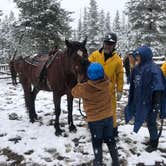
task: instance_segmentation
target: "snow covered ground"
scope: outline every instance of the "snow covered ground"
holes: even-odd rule
[[[20,84],[15,87],[13,85],[9,84],[10,80],[1,80],[0,83],[0,166],[38,166],[83,166],[88,166],[92,165],[93,155],[89,132],[87,128],[87,124],[80,115],[78,109],[78,103],[76,99],[74,102],[74,114],[73,112],[74,121],[77,127],[77,133],[69,133],[67,122],[67,118],[66,97],[64,96],[61,104],[62,112],[60,120],[62,129],[66,132],[60,137],[56,137],[54,134],[54,128],[52,124],[54,117],[54,109],[51,92],[44,92],[42,91],[38,94],[36,102],[36,109],[40,119],[39,121],[33,124],[29,122],[28,115],[25,108],[22,88]],[[124,94],[122,101],[118,103],[119,128],[120,134],[119,133],[120,140],[117,144],[119,150],[119,154],[122,166],[133,166],[140,165],[143,163],[148,166],[159,165],[166,165],[166,127],[165,127],[160,141],[159,148],[156,152],[150,153],[145,152],[146,147],[142,142],[146,141],[148,137],[148,132],[146,127],[141,129],[138,134],[132,133],[133,125],[124,125],[123,114],[123,108],[127,101],[127,91],[128,87],[126,84]],[[106,145],[103,146],[104,152],[104,163],[109,166],[111,165],[111,160]]]

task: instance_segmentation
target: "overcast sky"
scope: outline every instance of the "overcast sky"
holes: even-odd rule
[[[84,7],[88,6],[90,0],[61,0],[62,7],[70,11],[76,12],[71,16],[76,20],[74,21],[76,22],[72,23],[72,26],[76,27],[76,24],[78,19],[80,15],[80,12],[83,11]],[[111,15],[111,18],[115,18],[114,17],[117,9],[118,10],[121,12],[124,10],[125,10],[125,3],[129,0],[96,0],[98,4],[99,9],[104,9],[106,13],[108,11],[109,11]],[[16,6],[13,2],[13,0],[0,0],[0,10],[3,10],[4,13],[7,14],[12,10],[16,13],[18,13],[16,7]]]

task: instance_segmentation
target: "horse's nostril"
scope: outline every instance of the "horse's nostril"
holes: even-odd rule
[[[76,65],[75,68],[77,70],[80,68]]]

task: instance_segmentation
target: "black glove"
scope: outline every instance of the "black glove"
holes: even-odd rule
[[[154,112],[159,112],[161,108],[161,98],[162,92],[160,91],[156,91],[153,93],[152,100],[152,108]]]

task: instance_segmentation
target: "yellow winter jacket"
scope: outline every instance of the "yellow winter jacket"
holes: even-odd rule
[[[162,70],[165,77],[166,77],[166,62],[162,64],[164,65],[161,66],[161,70]]]
[[[104,55],[104,51],[101,52],[101,54],[98,50],[94,52],[89,56],[89,61],[92,62],[96,62],[100,63],[103,67],[106,75],[107,75],[110,80],[110,93],[112,97],[112,107],[114,123],[114,127],[117,127],[116,118],[116,92],[122,92],[123,90],[123,82],[124,84],[123,75],[124,71],[123,70],[123,66],[122,61],[118,54],[117,54],[115,50],[112,54],[113,54],[113,56],[109,58],[105,61]]]

